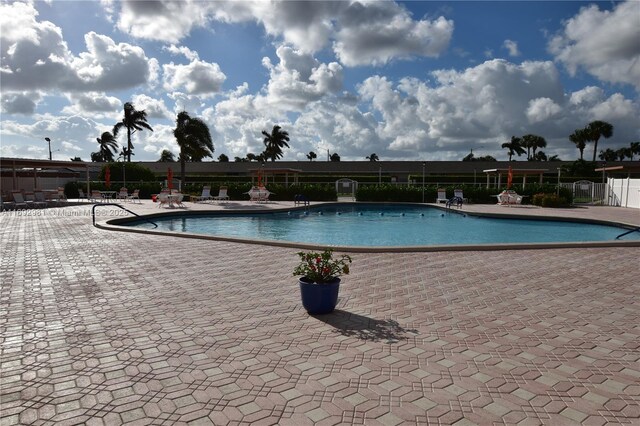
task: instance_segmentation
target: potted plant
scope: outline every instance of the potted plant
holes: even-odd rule
[[[293,276],[301,276],[299,283],[301,294],[302,304],[309,314],[325,314],[333,311],[337,303],[341,275],[345,275],[349,273],[349,266],[352,261],[351,257],[347,255],[343,255],[339,258],[333,258],[333,249],[326,249],[322,252],[301,252],[297,253],[300,258],[301,262],[293,271]]]

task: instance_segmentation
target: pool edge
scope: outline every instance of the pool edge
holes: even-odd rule
[[[628,241],[615,240],[605,241],[534,243],[473,244],[417,246],[353,246],[323,245],[272,240],[258,240],[236,237],[227,237],[189,233],[175,233],[122,226],[118,224],[138,219],[132,218],[118,218],[109,220],[102,224],[96,223],[97,228],[111,231],[130,232],[151,235],[237,243],[312,250],[316,250],[331,247],[339,251],[358,253],[385,253],[463,251],[487,251],[510,250],[545,249],[619,247],[640,247],[640,240]],[[543,220],[588,223],[617,226],[627,229],[636,228],[631,224],[597,219],[577,218],[569,218],[558,216],[549,216],[539,217],[535,216],[535,220]],[[472,212],[455,209],[448,209],[441,206],[431,205],[436,208],[453,213],[481,217],[532,219],[532,216],[524,215],[510,212],[506,213],[494,213]],[[197,211],[164,212],[138,216],[147,219],[179,215],[191,216],[217,214],[223,215],[230,213],[217,210],[202,210]],[[296,206],[256,212],[255,210],[244,209],[234,210],[233,214],[252,213],[267,213],[305,210],[305,206]],[[352,204],[337,202],[325,202],[316,204],[328,205]],[[409,204],[425,206],[420,203],[390,203],[384,202],[378,204]]]

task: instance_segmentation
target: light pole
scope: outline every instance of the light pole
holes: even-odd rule
[[[48,137],[43,138],[48,142],[49,159],[51,162],[52,158],[51,143],[51,141],[49,137]]]
[[[383,166],[379,165],[379,185],[381,185],[381,179],[382,167]]]
[[[608,163],[604,162],[602,164],[602,182],[604,185],[605,181],[605,172],[606,164]]]
[[[426,162],[423,162],[422,165],[422,203],[424,203],[425,197],[425,174]]]
[[[561,168],[557,168],[557,196],[559,197],[560,184]]]

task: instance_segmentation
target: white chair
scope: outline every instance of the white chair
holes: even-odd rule
[[[84,199],[88,199],[83,190],[79,188],[78,191],[79,195],[78,198],[79,200]]]
[[[137,199],[140,204],[141,202],[141,201],[139,197],[139,189],[135,189],[132,194],[127,197],[127,199],[132,201]]]
[[[182,203],[184,196],[184,194],[177,192],[179,193],[173,193],[172,196],[171,201],[180,207],[185,207],[183,203]]]
[[[172,205],[169,195],[171,194],[167,191],[163,190],[157,195],[158,207],[159,208],[163,205],[173,206]]]
[[[89,200],[95,202],[100,202],[104,201],[104,199],[100,191],[98,190],[92,190],[91,193]]]
[[[194,202],[209,201],[213,199],[213,198],[210,193],[210,186],[204,186],[202,192],[201,196],[192,197],[194,200]]]
[[[214,200],[217,201],[221,202],[222,201],[228,201],[230,198],[227,193],[228,189],[226,186],[221,186],[219,190],[219,191],[218,195],[213,197]]]
[[[454,189],[454,197],[460,198],[464,203],[468,204],[468,199],[464,197],[463,190],[461,189]]]
[[[121,187],[119,191],[116,195],[116,199],[121,199],[126,201],[127,200],[129,196],[128,193],[128,189],[125,187]]]
[[[440,187],[437,191],[437,196],[436,203],[447,203],[448,201],[448,199],[446,195],[446,190],[441,188]]]
[[[64,192],[64,188],[62,187],[58,187],[57,190],[57,201],[67,201],[67,198]]]

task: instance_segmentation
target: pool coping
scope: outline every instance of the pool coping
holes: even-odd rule
[[[119,224],[144,219],[163,218],[173,216],[199,216],[210,215],[221,216],[233,214],[264,214],[306,210],[307,206],[294,206],[296,207],[276,208],[265,211],[258,211],[246,209],[239,209],[231,211],[210,210],[162,212],[131,217],[111,219],[103,223],[95,223],[96,227],[103,230],[138,233],[142,234],[195,239],[292,248],[307,250],[319,250],[329,247],[340,251],[358,253],[436,252],[451,251],[482,251],[540,249],[618,247],[640,247],[640,240],[624,241],[619,240],[605,241],[536,243],[463,244],[451,245],[407,246],[356,246],[324,245],[272,240],[261,240],[246,238],[209,235],[184,232],[180,233],[134,228]],[[452,213],[480,217],[572,222],[617,226],[628,230],[638,228],[633,224],[598,219],[578,218],[571,218],[559,216],[532,216],[509,212],[505,213],[471,212],[434,205],[428,206]],[[426,206],[420,203],[365,202],[368,204],[407,205]],[[350,205],[354,203],[334,202],[315,203],[314,206],[343,205]]]

